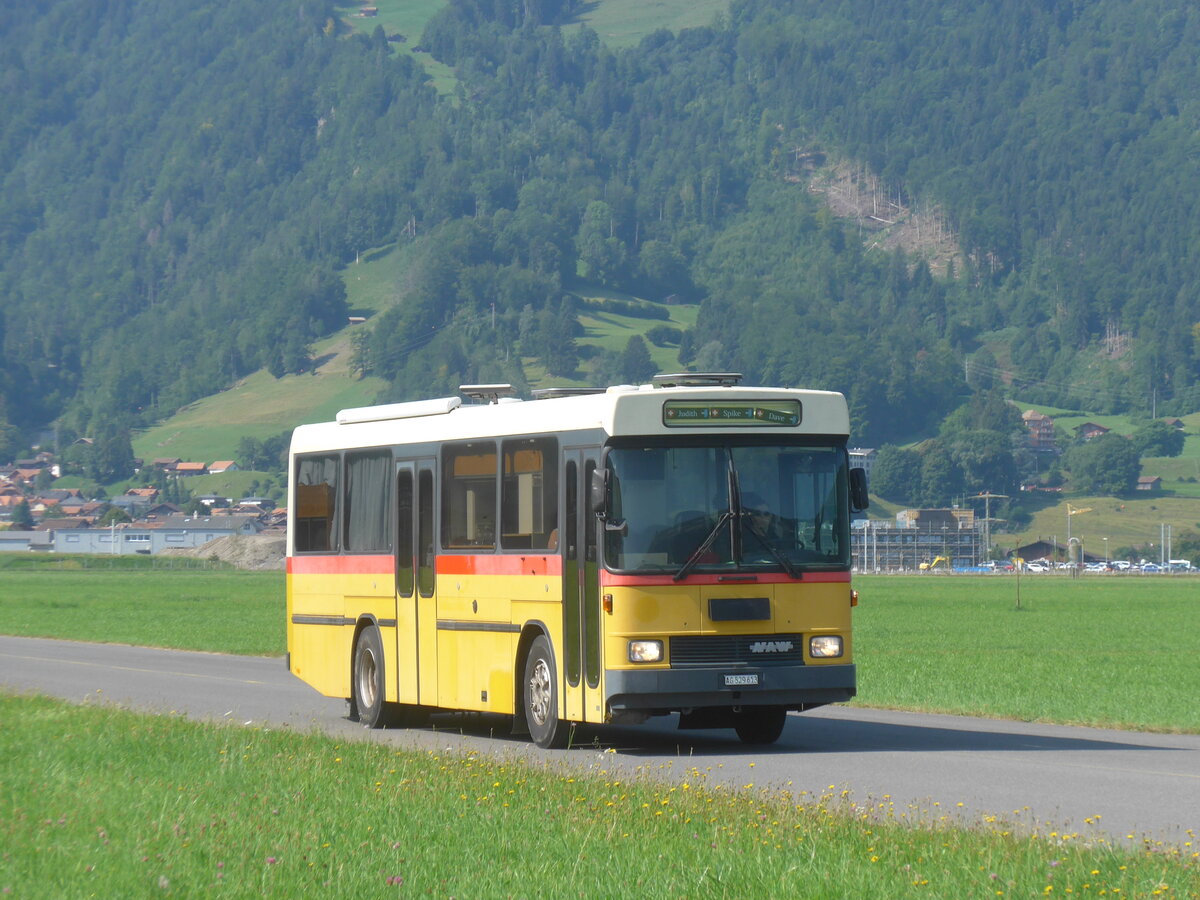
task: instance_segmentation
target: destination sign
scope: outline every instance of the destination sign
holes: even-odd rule
[[[663,407],[663,423],[669,427],[795,427],[800,424],[802,411],[800,401],[796,400],[751,401],[710,401],[666,400]]]

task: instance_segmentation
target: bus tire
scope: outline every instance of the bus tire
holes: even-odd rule
[[[751,707],[742,709],[736,716],[735,730],[741,742],[751,745],[765,745],[774,743],[780,737],[786,722],[787,708],[779,707]]]
[[[379,630],[376,625],[369,625],[360,632],[355,644],[352,669],[352,708],[357,710],[359,721],[367,728],[384,728],[388,723],[388,705],[384,701],[386,683],[382,642]]]
[[[547,749],[561,749],[567,745],[570,725],[559,718],[559,696],[556,670],[549,642],[544,635],[540,635],[532,642],[526,659],[523,686],[523,705],[530,736],[538,746]]]

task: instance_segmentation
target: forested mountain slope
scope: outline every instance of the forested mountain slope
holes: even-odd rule
[[[357,365],[390,383],[381,400],[444,393],[465,381],[524,381],[519,359],[536,355],[552,374],[612,373],[615,361],[578,359],[579,279],[659,300],[674,294],[704,303],[679,352],[684,364],[745,371],[750,379],[840,389],[850,395],[858,441],[875,444],[929,433],[972,391],[1010,382],[1044,401],[1125,411],[1155,399],[1160,413],[1200,409],[1197,185],[1200,13],[1166,1],[1051,3],[1034,0],[869,4],[848,0],[745,0],[713,27],[653,34],[635,47],[610,51],[589,28],[556,29],[580,11],[567,2],[512,4],[456,0],[431,20],[420,44],[457,73],[457,95],[440,99],[408,55],[395,53],[383,32],[353,36],[321,0],[247,6],[222,0],[163,0],[157,3],[53,0],[0,11],[0,70],[7,110],[0,120],[0,424],[8,435],[58,419],[63,432],[98,436],[149,421],[262,366],[277,374],[306,369],[310,342],[344,324],[347,308],[338,270],[361,250],[396,240],[415,243],[414,265],[357,350]],[[936,279],[922,260],[871,249],[856,224],[835,219],[807,187],[809,166],[823,158],[857,159],[907,200],[942,204],[968,259]]]

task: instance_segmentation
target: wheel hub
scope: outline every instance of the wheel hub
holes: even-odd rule
[[[549,670],[545,660],[538,659],[529,680],[529,712],[539,726],[548,722],[552,695]]]

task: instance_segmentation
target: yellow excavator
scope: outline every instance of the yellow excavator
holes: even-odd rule
[[[919,564],[919,570],[924,571],[928,571],[933,570],[940,566],[944,568],[950,568],[950,559],[943,556],[937,556],[931,561],[923,562]]]

